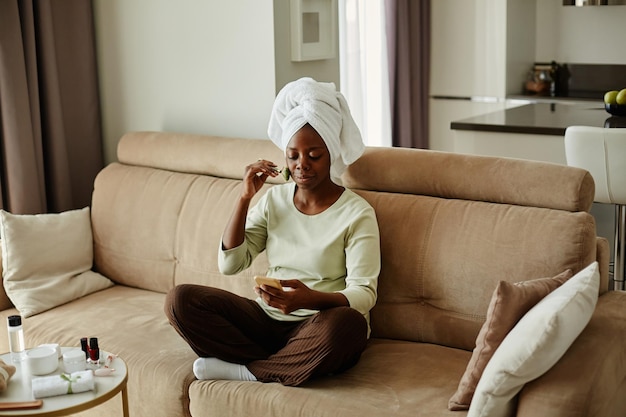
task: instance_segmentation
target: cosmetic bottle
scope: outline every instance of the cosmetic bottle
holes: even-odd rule
[[[94,337],[89,339],[89,358],[87,361],[90,366],[94,369],[100,366],[100,353],[98,343],[98,339]]]
[[[20,362],[24,360],[26,356],[23,328],[22,325],[22,318],[18,315],[13,315],[8,317],[7,322],[8,326],[9,349],[10,347],[11,357],[13,362]]]
[[[81,346],[81,350],[84,352],[85,356],[85,360],[88,360],[90,356],[89,353],[89,351],[88,338],[84,337],[80,339]]]

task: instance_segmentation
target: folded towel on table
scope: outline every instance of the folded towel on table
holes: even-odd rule
[[[305,77],[286,84],[278,94],[274,103],[268,127],[268,136],[280,149],[285,150],[293,135],[307,123],[312,126],[323,139],[329,151],[331,159],[330,175],[333,181],[341,186],[341,176],[347,167],[354,162],[363,154],[365,147],[359,129],[351,115],[346,99],[341,93],[337,91],[334,83],[318,82],[311,78]]]
[[[71,374],[65,374],[34,378],[32,381],[32,390],[34,398],[41,398],[68,394],[84,392],[94,390],[95,386],[94,376],[91,370],[75,372]]]

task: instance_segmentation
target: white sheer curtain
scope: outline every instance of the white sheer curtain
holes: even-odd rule
[[[339,37],[340,71],[340,88],[347,100],[354,118],[361,131],[365,143],[369,146],[392,146],[387,41],[385,26],[385,9],[384,0],[339,0]]]

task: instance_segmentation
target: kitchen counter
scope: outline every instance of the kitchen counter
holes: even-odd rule
[[[513,133],[564,136],[567,127],[577,125],[604,127],[626,127],[626,117],[615,117],[606,112],[602,102],[591,101],[580,103],[555,103],[539,102],[451,122],[450,128],[454,130]]]

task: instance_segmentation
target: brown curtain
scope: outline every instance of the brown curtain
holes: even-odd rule
[[[391,105],[392,131],[392,146],[428,149],[428,122],[428,95],[430,59],[430,0],[385,0],[387,23]]]
[[[14,213],[27,214],[64,211],[90,205],[94,177],[103,166],[103,158],[92,4],[90,0],[0,0],[0,165],[1,208]]]

